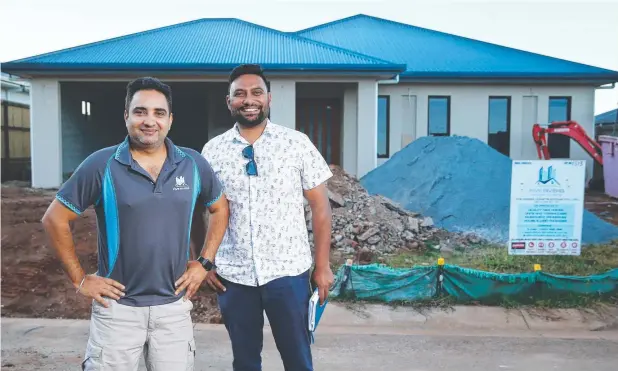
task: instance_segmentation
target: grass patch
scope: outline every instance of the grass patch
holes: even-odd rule
[[[385,264],[394,267],[410,267],[416,265],[434,265],[439,257],[444,257],[446,263],[463,267],[498,273],[517,273],[532,272],[535,264],[541,264],[542,270],[547,273],[580,276],[584,276],[602,273],[618,267],[618,240],[612,243],[600,245],[589,245],[583,248],[581,256],[514,256],[508,255],[507,248],[503,246],[487,245],[474,246],[464,249],[456,249],[452,252],[444,253],[431,249],[422,254],[408,252],[395,255],[386,258]]]
[[[541,264],[543,272],[560,275],[579,276],[586,276],[604,273],[612,269],[618,268],[618,239],[611,244],[587,245],[580,256],[510,256],[505,246],[487,245],[479,245],[442,253],[430,245],[424,253],[402,252],[379,260],[384,264],[396,268],[409,268],[415,266],[431,266],[436,264],[438,258],[444,257],[447,264],[494,273],[518,273],[533,272],[535,264]],[[618,305],[617,292],[609,293],[571,294],[564,292],[554,292],[550,290],[537,292],[535,288],[517,295],[499,296],[499,294],[487,296],[480,300],[460,301],[448,295],[439,296],[426,300],[393,302],[388,305],[414,307],[420,310],[431,308],[446,308],[455,304],[472,305],[493,305],[508,308],[526,307],[545,308],[593,308],[605,304]],[[358,300],[350,297],[334,300],[356,304],[378,302],[370,300]],[[340,267],[333,266],[334,271]]]

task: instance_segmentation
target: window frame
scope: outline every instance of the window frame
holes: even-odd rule
[[[377,100],[378,105],[377,114],[379,115],[379,102],[381,98],[385,98],[386,102],[386,136],[385,141],[386,139],[385,154],[380,154],[378,148],[377,154],[377,158],[390,158],[390,95],[378,95]],[[376,122],[377,133],[379,132],[379,116],[378,119]],[[376,144],[378,145],[379,138],[377,134],[376,136]]]
[[[567,136],[563,136],[560,134],[547,134],[548,145],[548,149],[552,158],[559,159],[568,159],[572,157],[571,148],[571,138]],[[553,122],[550,120],[551,102],[552,100],[556,100],[565,99],[567,103],[567,110],[566,121],[571,121],[572,117],[572,96],[549,96],[547,102],[547,122],[549,123]],[[564,142],[569,144],[566,144],[566,156],[557,156],[554,149],[552,147],[552,138],[560,137],[564,137]],[[559,121],[553,121],[556,122],[561,122]]]
[[[427,132],[428,136],[451,136],[451,96],[443,95],[429,95],[427,102]],[[446,133],[442,133],[432,134],[430,125],[431,123],[431,99],[446,99],[447,103],[446,128]]]
[[[489,136],[491,133],[490,128],[491,130],[491,118],[490,114],[491,106],[491,99],[506,99],[507,103],[507,111],[506,131],[509,139],[508,144],[508,153],[506,154],[499,151],[498,149],[494,148],[497,151],[505,155],[510,157],[511,147],[510,134],[511,136],[511,130],[512,100],[512,96],[496,96],[490,95],[488,98],[488,120],[487,125],[488,131],[487,135],[488,143],[489,145]]]
[[[549,96],[547,101],[548,107],[547,105],[548,111],[548,122],[552,123],[549,119],[550,110],[551,104],[552,99],[556,100],[561,99],[566,99],[567,103],[567,116],[566,121],[570,121],[571,120],[572,112],[572,96]]]

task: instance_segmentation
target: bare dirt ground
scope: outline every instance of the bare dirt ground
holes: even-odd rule
[[[603,193],[599,192],[591,192],[586,195],[585,204],[586,209],[594,213],[601,218],[613,224],[618,225],[618,199],[609,196]]]
[[[63,318],[80,319],[89,319],[91,301],[75,293],[46,239],[40,220],[54,196],[54,191],[43,191],[14,186],[2,186],[1,193],[1,217],[2,253],[1,260],[2,316],[13,317]],[[96,271],[96,218],[93,210],[90,209],[72,225],[78,256],[87,273]],[[194,299],[193,317],[195,322],[208,323],[221,323],[216,295],[204,285]],[[586,208],[608,221],[618,225],[618,200],[597,193],[588,195],[586,199]],[[201,230],[195,240],[199,242]],[[200,225],[194,221],[194,225]]]
[[[1,295],[2,309],[2,316],[13,317],[61,318],[82,319],[90,318],[91,301],[83,296],[76,293],[49,244],[40,221],[45,211],[53,199],[55,193],[51,191],[41,191],[24,188],[3,186],[1,192],[1,216],[2,248],[1,265],[2,291]],[[89,273],[95,272],[97,259],[96,218],[93,209],[88,209],[83,216],[77,219],[72,227],[78,256],[83,267]],[[221,319],[217,305],[216,295],[204,285],[194,298],[194,309],[192,313],[194,321],[204,323],[220,323]]]

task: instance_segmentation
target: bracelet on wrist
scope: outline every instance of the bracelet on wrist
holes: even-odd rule
[[[81,289],[84,283],[85,279],[87,275],[84,275],[84,276],[81,281],[76,291],[76,293],[80,293],[79,292]]]

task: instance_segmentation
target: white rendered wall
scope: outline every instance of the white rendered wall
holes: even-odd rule
[[[377,104],[378,86],[376,81],[359,81],[358,85],[357,104],[357,167],[356,176],[360,178],[377,167]],[[345,137],[349,133],[344,133]]]
[[[49,79],[36,79],[31,82],[31,140],[32,186],[42,188],[54,188],[60,186],[62,182],[61,171],[62,167],[61,154],[62,147],[60,117],[60,85],[58,80]]]
[[[389,95],[391,104],[390,113],[390,156],[402,148],[403,144],[408,141],[410,135],[414,139],[428,134],[428,96],[439,95],[451,96],[450,121],[451,135],[467,136],[475,138],[487,143],[488,137],[489,96],[511,96],[510,157],[514,159],[538,159],[536,149],[532,136],[532,125],[537,122],[543,125],[548,124],[549,98],[554,96],[571,97],[571,119],[583,126],[589,136],[593,137],[594,119],[594,86],[545,86],[471,85],[407,84],[403,83],[396,85],[379,85],[379,95]],[[592,176],[593,160],[575,141],[571,139],[570,148],[571,159],[586,160],[588,180]]]
[[[272,98],[270,109],[271,113],[270,118],[273,123],[291,128],[296,130],[296,82],[292,80],[270,80],[270,87]]]

